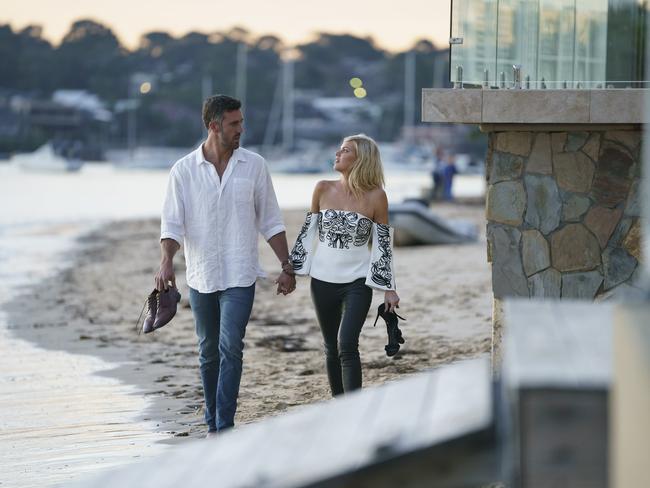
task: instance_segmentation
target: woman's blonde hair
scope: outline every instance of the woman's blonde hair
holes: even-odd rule
[[[359,134],[345,137],[343,142],[350,142],[354,145],[357,157],[347,178],[348,184],[353,194],[358,198],[364,193],[377,188],[383,188],[384,184],[384,179],[383,168],[379,150],[375,141],[364,134]]]

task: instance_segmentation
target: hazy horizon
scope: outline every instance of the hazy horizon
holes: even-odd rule
[[[109,4],[97,1],[81,2],[74,0],[61,0],[54,2],[39,0],[8,0],[0,13],[0,24],[9,24],[14,31],[19,31],[29,25],[40,25],[43,30],[43,37],[57,46],[76,20],[90,19],[109,27],[124,46],[130,49],[137,48],[141,35],[160,30],[178,38],[192,31],[207,33],[226,32],[237,27],[245,29],[254,37],[265,35],[276,36],[289,46],[311,41],[319,33],[348,34],[360,37],[371,37],[378,48],[394,52],[408,49],[421,39],[429,40],[439,48],[448,48],[450,0],[404,0],[400,3],[399,16],[395,15],[394,7],[363,1],[350,5],[342,0],[330,0],[325,6],[307,2],[298,3],[287,0],[277,0],[272,3],[260,0],[240,0],[237,10],[221,11],[205,0],[185,0],[181,9],[169,0],[159,0],[152,8],[152,2],[134,2],[127,0],[115,0]],[[255,12],[255,16],[240,13],[245,10]],[[166,4],[175,11],[169,13]],[[215,16],[208,15],[214,9]]]

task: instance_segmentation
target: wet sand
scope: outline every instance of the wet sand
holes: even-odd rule
[[[16,334],[45,348],[92,355],[121,365],[115,370],[105,373],[137,387],[137,393],[152,401],[143,416],[168,443],[204,435],[202,399],[195,334],[184,276],[183,259],[176,257],[177,283],[183,297],[177,315],[171,324],[149,335],[137,334],[135,324],[147,294],[151,291],[159,260],[158,234],[160,226],[156,220],[115,222],[85,237],[74,267],[11,303],[9,312]],[[484,235],[484,206],[477,204],[440,204],[433,209],[442,217],[467,219],[476,223],[481,233],[478,243],[456,246],[430,246],[395,248],[397,285],[401,300],[400,313],[409,320],[401,325],[406,341],[397,357],[389,358],[385,356],[386,332],[382,321],[372,328],[377,308],[384,295],[375,291],[372,307],[359,340],[365,386],[384,383],[424,369],[489,352],[492,298]],[[287,297],[276,296],[273,281],[279,266],[269,246],[260,240],[260,257],[263,268],[269,272],[269,280],[258,280],[254,309],[247,331],[243,374],[236,423],[241,424],[257,421],[303,404],[329,399],[320,334],[310,299],[308,278],[299,278],[297,291]],[[304,218],[304,211],[284,211],[290,243],[294,240]]]

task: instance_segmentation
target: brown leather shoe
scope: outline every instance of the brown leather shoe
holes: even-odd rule
[[[177,309],[177,305],[181,298],[181,295],[175,287],[170,286],[168,289],[158,293],[158,303],[156,315],[152,330],[158,329],[169,323],[176,313]]]
[[[143,323],[142,332],[146,334],[152,332],[154,329],[154,321],[155,321],[158,308],[158,298],[159,294],[158,290],[154,289],[147,298],[147,312]]]

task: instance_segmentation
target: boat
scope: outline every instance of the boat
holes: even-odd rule
[[[55,172],[72,172],[77,171],[82,167],[83,163],[82,159],[65,156],[56,151],[51,143],[47,143],[31,153],[23,153],[14,155],[11,159],[11,163],[24,170],[32,171]]]
[[[474,223],[461,220],[447,220],[435,215],[424,202],[417,200],[407,200],[402,203],[389,205],[389,217],[391,225],[395,230],[394,239],[396,246],[448,244],[458,244],[475,242],[478,238],[478,229]]]
[[[178,160],[192,151],[194,149],[186,147],[146,146],[138,146],[132,150],[126,149],[116,149],[106,151],[106,159],[112,163],[117,169],[140,170],[169,170]]]

